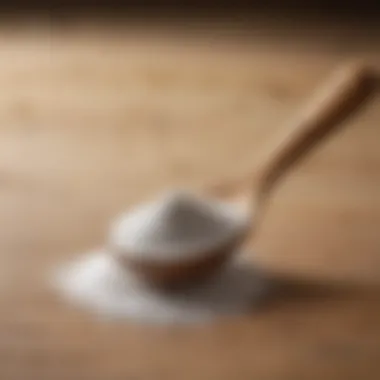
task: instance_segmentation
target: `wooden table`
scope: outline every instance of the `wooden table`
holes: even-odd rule
[[[233,27],[193,25],[193,31],[176,27],[143,29],[136,25],[79,24],[59,27],[49,24],[2,25],[0,33],[0,175],[0,379],[5,380],[311,380],[374,380],[380,378],[380,233],[380,128],[380,104],[378,99],[340,133],[304,162],[278,190],[264,224],[252,243],[252,262],[277,277],[278,293],[250,315],[221,321],[212,325],[180,328],[141,326],[130,323],[101,323],[89,314],[64,303],[48,285],[49,275],[56,266],[103,242],[110,219],[122,209],[149,198],[166,187],[181,185],[193,187],[255,166],[258,148],[270,139],[316,85],[342,58],[362,56],[379,64],[379,40],[372,32],[347,27],[289,28],[285,24],[260,22],[255,30],[243,34]]]

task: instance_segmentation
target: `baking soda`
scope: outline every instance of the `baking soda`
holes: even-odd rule
[[[220,246],[229,241],[244,229],[248,222],[248,215],[234,205],[214,200],[204,199],[188,193],[177,191],[166,195],[157,201],[142,205],[121,216],[112,227],[110,235],[111,245],[122,252],[126,252],[130,255],[137,255],[141,258],[151,258],[155,260],[169,260],[173,258],[178,259],[192,257]]]
[[[179,324],[209,322],[219,317],[235,315],[246,312],[260,299],[265,290],[264,280],[245,263],[235,263],[228,265],[216,275],[201,284],[172,292],[165,292],[153,289],[140,281],[116,262],[110,253],[104,250],[97,250],[90,253],[60,268],[53,278],[54,286],[71,302],[94,313],[99,316],[114,319],[129,319],[140,323]]]
[[[235,263],[227,265],[218,273],[199,284],[176,291],[165,291],[151,287],[137,278],[116,260],[113,253],[104,249],[93,252],[62,268],[54,278],[54,284],[68,299],[100,315],[112,318],[129,318],[140,322],[165,323],[182,323],[208,321],[223,315],[229,315],[247,311],[262,293],[263,287],[259,276],[240,264]],[[112,226],[110,234],[110,249],[116,249],[123,254],[136,255],[141,259],[166,260],[169,264],[172,259],[191,258],[230,242],[234,237],[243,232],[248,222],[247,214],[230,204],[199,198],[184,192],[167,193],[161,200],[140,206],[124,215]]]

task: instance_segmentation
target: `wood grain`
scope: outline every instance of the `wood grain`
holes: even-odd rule
[[[248,38],[211,29],[193,33],[147,30],[126,26],[78,25],[74,27],[28,26],[1,29],[0,46],[0,176],[0,379],[5,380],[154,380],[249,380],[378,379],[380,374],[380,303],[379,288],[380,162],[379,101],[351,122],[349,126],[300,166],[278,190],[266,221],[250,245],[252,263],[275,276],[278,291],[267,302],[247,316],[227,320],[205,327],[169,328],[100,321],[62,301],[48,285],[48,275],[56,266],[103,242],[109,221],[116,213],[173,185],[193,186],[253,168],[260,146],[276,133],[282,120],[293,114],[304,98],[342,58],[361,56],[379,65],[378,42],[366,39],[363,32],[330,28],[319,33],[312,31],[282,33],[278,27],[270,37],[255,32]],[[343,36],[352,43],[342,45]]]

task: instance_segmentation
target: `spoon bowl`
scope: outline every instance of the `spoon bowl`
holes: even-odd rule
[[[200,252],[196,252],[196,257],[190,254],[185,258],[178,260],[165,261],[161,260],[151,260],[139,259],[125,252],[114,255],[122,265],[127,267],[146,282],[160,288],[174,288],[185,286],[190,283],[199,282],[211,276],[221,268],[233,255],[244,241],[247,231],[240,231],[239,235],[234,237],[229,241],[220,246],[210,250]]]
[[[163,288],[184,285],[193,281],[200,281],[219,269],[238,249],[251,229],[250,216],[249,211],[228,202],[216,201],[212,199],[208,200],[218,212],[218,218],[222,218],[217,233],[203,235],[203,240],[194,238],[195,242],[190,239],[176,241],[176,245],[169,239],[169,244],[165,245],[154,240],[149,245],[134,241],[126,241],[124,233],[126,221],[128,225],[128,214],[117,221],[111,230],[110,243],[110,250],[118,262],[123,266],[128,268],[140,278],[147,282]],[[203,213],[201,207],[200,220],[194,221],[198,224],[202,223]],[[155,223],[151,221],[147,224],[150,232]],[[188,194],[185,196],[197,199],[197,195]],[[181,195],[174,195],[174,197],[181,197]],[[206,226],[202,225],[197,229],[201,228]],[[134,226],[137,230],[140,226]],[[164,200],[158,204],[166,202]]]

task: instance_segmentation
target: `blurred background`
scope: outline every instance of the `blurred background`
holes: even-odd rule
[[[255,263],[286,278],[306,280],[291,288],[274,307],[230,324],[187,332],[98,325],[88,316],[60,304],[45,284],[45,277],[49,267],[102,243],[110,221],[121,210],[151,197],[169,186],[187,186],[191,188],[254,169],[259,151],[336,66],[353,58],[380,67],[380,27],[376,1],[262,1],[243,2],[201,1],[134,1],[2,1],[0,8],[0,317],[0,378],[6,380],[163,379],[190,380],[257,379],[272,380],[353,379],[374,380],[379,378],[380,328],[379,275],[380,175],[380,105],[378,98],[345,128],[305,161],[279,188],[264,224],[250,245]],[[343,292],[332,290],[338,281],[356,289]]]

